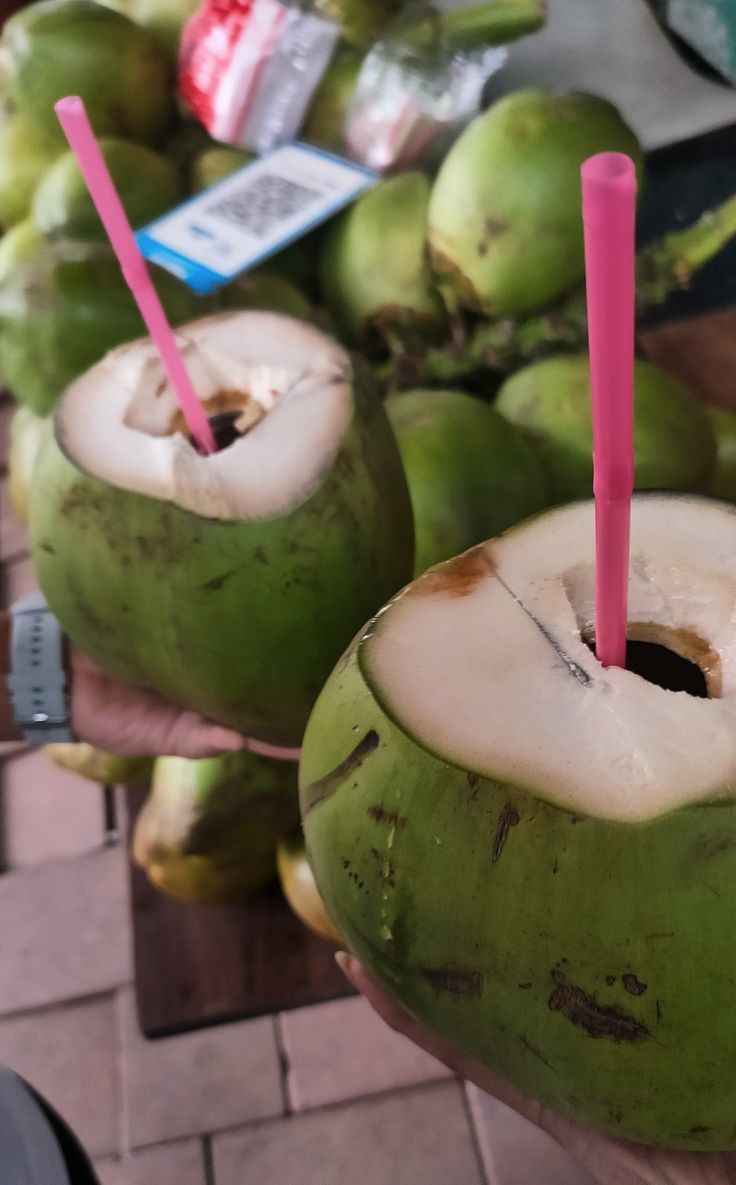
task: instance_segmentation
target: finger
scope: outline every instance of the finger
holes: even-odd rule
[[[248,738],[246,745],[249,751],[257,755],[276,760],[298,762],[301,757],[301,749],[276,746],[260,741],[255,738]]]
[[[184,712],[177,717],[166,738],[162,738],[164,744],[159,750],[168,755],[196,759],[216,756],[222,753],[243,751],[247,748],[247,740],[237,732],[215,724],[194,713]]]

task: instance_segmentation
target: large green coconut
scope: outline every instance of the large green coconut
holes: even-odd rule
[[[396,434],[408,482],[415,521],[416,540],[415,575],[496,534],[549,504],[546,479],[533,449],[516,428],[489,405],[458,391],[417,390],[391,396],[385,406]]]
[[[694,497],[649,494],[634,499],[629,595],[630,670],[601,667],[588,646],[594,615],[594,512],[590,502],[555,510],[430,571],[391,602],[343,657],[318,701],[305,736],[300,784],[308,853],[322,897],[348,947],[410,1012],[550,1108],[609,1134],[673,1148],[720,1149],[736,1147],[736,1012],[733,1002],[736,950],[730,939],[736,878],[736,623],[736,511],[725,503]]]
[[[129,220],[134,227],[139,227],[176,205],[183,195],[183,187],[178,171],[172,162],[149,148],[116,138],[103,138],[98,141],[100,149]],[[107,243],[107,235],[90,195],[74,155],[71,151],[62,155],[45,174],[33,197],[32,216],[37,226],[47,236],[63,236],[70,239]]]
[[[398,450],[379,397],[341,348],[313,327],[273,313],[225,313],[182,328],[185,363],[207,414],[215,418],[223,447],[214,457],[201,456],[182,433],[183,421],[158,356],[148,339],[118,350],[69,388],[55,414],[56,443],[46,447],[37,470],[31,509],[31,546],[40,585],[70,638],[113,677],[149,687],[166,698],[264,741],[298,745],[312,704],[337,657],[365,618],[411,575],[413,555],[411,508]]]
[[[736,502],[736,414],[723,408],[709,406],[706,410],[716,441],[716,459],[703,489],[710,495]]]
[[[97,749],[87,743],[77,742],[45,745],[44,751],[55,764],[84,779],[104,785],[123,785],[140,783],[148,780],[152,774],[154,762],[152,758],[133,758],[116,756]]]
[[[398,338],[410,341],[436,341],[442,339],[447,329],[444,307],[434,284],[425,251],[426,221],[430,192],[430,180],[421,173],[411,172],[383,180],[331,224],[325,240],[322,259],[322,286],[328,308],[341,336],[350,344],[369,346]]]
[[[27,218],[30,212],[33,194],[38,183],[60,152],[58,141],[37,130],[18,114],[5,114],[0,121],[0,226],[8,228]]]
[[[16,226],[0,241],[0,376],[16,398],[41,416],[48,413],[66,386],[114,346],[140,336],[142,324],[137,308],[110,249],[101,245],[46,240],[30,220]],[[198,301],[181,282],[162,272],[156,272],[155,284],[174,325],[192,318]]]
[[[429,208],[429,240],[432,265],[450,304],[496,316],[528,313],[558,298],[582,279],[584,272],[580,169],[584,159],[603,150],[629,153],[641,169],[642,153],[637,139],[613,105],[603,99],[585,94],[556,95],[540,90],[526,90],[504,97],[471,123],[448,154],[436,180]]]
[[[99,0],[107,7],[123,13],[137,24],[147,30],[164,48],[172,61],[176,63],[183,27],[189,18],[200,5],[200,0]]]
[[[56,101],[70,94],[82,97],[95,133],[155,144],[162,139],[173,113],[173,90],[170,65],[166,54],[151,35],[123,15],[88,0],[42,0],[17,12],[4,24],[0,44],[0,67],[5,95],[23,116],[64,145],[64,136],[54,111]]]
[[[302,829],[298,826],[279,840],[277,848],[277,870],[282,891],[293,913],[316,935],[334,943],[341,943],[341,936],[328,914],[318,891],[312,870],[308,861]]]
[[[292,827],[298,815],[296,766],[287,762],[272,761],[244,752],[196,761],[164,756],[156,761],[150,795],[137,819],[133,840],[133,858],[146,872],[152,884],[166,894],[185,901],[209,904],[243,901],[270,882],[276,874],[276,850],[278,839]]]
[[[496,405],[499,411],[525,433],[536,450],[547,475],[553,501],[564,501],[590,496],[592,489],[592,418],[588,355],[556,356],[527,366],[507,380],[501,389]],[[638,359],[635,365],[634,435],[636,487],[687,490],[699,488],[709,473],[715,457],[715,438],[705,409],[680,382],[654,364]]]

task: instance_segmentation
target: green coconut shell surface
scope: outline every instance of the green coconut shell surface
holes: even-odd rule
[[[703,488],[705,492],[713,496],[736,502],[736,414],[723,408],[709,406],[706,410],[716,441],[716,459],[709,476]]]
[[[549,502],[546,477],[532,447],[517,430],[492,407],[459,391],[419,390],[393,395],[386,402],[386,408],[397,438],[409,486],[415,522],[416,540],[415,575],[510,527],[522,519],[545,508]]]
[[[592,423],[588,355],[551,357],[521,369],[503,384],[496,403],[497,410],[524,432],[536,451],[546,473],[552,501],[566,501],[590,496],[592,485]],[[649,361],[635,361],[634,440],[636,487],[687,490],[699,488],[709,475],[716,453],[714,434],[706,410],[680,381]]]
[[[65,387],[115,346],[141,336],[141,317],[111,249],[102,245],[46,240],[29,219],[11,229],[0,244],[0,376],[17,399],[40,416],[48,413]],[[194,295],[179,281],[160,270],[155,277],[156,288],[174,326],[192,318],[199,306]]]
[[[12,507],[21,522],[27,522],[29,517],[29,505],[35,467],[41,451],[47,441],[54,434],[50,418],[37,416],[29,409],[23,406],[16,408],[11,419],[8,461],[8,490]]]
[[[134,859],[146,872],[152,884],[171,897],[190,902],[209,904],[245,901],[275,877],[277,842],[293,825],[298,813],[296,764],[266,759],[244,751],[195,761],[177,757],[162,757],[156,761],[150,794],[136,822],[133,841]]]
[[[40,132],[18,114],[5,114],[0,123],[0,226],[8,228],[29,217],[33,194],[40,180],[61,152],[61,148],[56,140]]]
[[[314,0],[315,9],[321,14],[340,25],[342,36],[346,43],[362,49],[368,49],[393,17],[403,9],[404,0]]]
[[[412,575],[413,526],[408,491],[393,434],[379,398],[363,370],[353,371],[345,353],[317,330],[276,314],[241,313],[217,316],[183,330],[204,343],[209,335],[222,331],[236,341],[265,342],[263,357],[280,357],[288,340],[330,364],[323,383],[345,385],[349,394],[346,425],[331,464],[312,493],[287,512],[242,520],[201,514],[177,504],[108,483],[79,469],[53,441],[44,451],[37,473],[31,509],[31,534],[34,562],[41,587],[70,638],[113,677],[150,687],[165,697],[245,733],[278,745],[299,745],[310,709],[337,657],[369,614]],[[57,436],[70,449],[62,409],[56,416]],[[85,390],[95,391],[97,381],[87,376]]]
[[[638,792],[628,801],[635,819],[618,808],[642,773],[622,697],[622,687],[645,682],[629,672],[602,670],[573,627],[559,634],[537,616],[544,592],[528,608],[497,549],[502,543],[560,520],[554,516],[584,513],[590,610],[593,596],[593,510],[579,505],[552,512],[425,575],[386,607],[338,664],[317,703],[305,736],[299,783],[307,849],[322,899],[349,948],[380,984],[420,1020],[549,1108],[610,1135],[673,1148],[702,1150],[736,1148],[736,1013],[733,1002],[736,956],[730,937],[736,866],[736,752],[719,713],[733,713],[733,680],[721,699],[699,699],[646,684],[660,720],[650,747],[672,744],[692,701],[702,726],[685,760],[698,782],[697,802],[682,794],[648,815]],[[460,730],[464,712],[487,721],[467,743],[487,751],[487,730],[514,690],[512,679],[486,680],[487,706],[483,715],[483,657],[468,649],[465,695],[445,669],[429,687],[393,618],[433,611],[434,636],[448,638],[483,580],[490,599],[482,615],[495,646],[503,646],[504,625],[493,619],[496,602],[517,613],[516,628],[549,658],[525,670],[526,710],[518,698],[517,747],[523,761],[544,763],[550,750],[580,791],[541,792],[527,776],[508,777],[494,757],[464,760],[444,743],[452,719]],[[672,543],[687,606],[719,632],[719,646],[732,652],[736,570],[726,549],[736,547],[736,516],[726,504],[679,496],[638,495],[658,503],[654,534]],[[436,724],[431,736],[411,725],[397,696],[397,660],[417,683],[415,702],[431,707]],[[641,555],[634,530],[632,569],[644,604],[651,592],[651,556]],[[699,768],[711,751],[711,716],[718,716],[729,763],[719,761],[717,774]],[[597,683],[616,682],[595,720],[586,707]],[[551,728],[541,737],[526,720],[546,700]],[[680,543],[709,539],[692,563]],[[603,812],[598,781],[607,779],[611,818]],[[605,747],[611,742],[622,756],[612,770]],[[563,582],[576,580],[557,549]],[[693,526],[679,534],[679,524],[695,505]],[[718,658],[711,653],[714,695],[718,696]],[[697,645],[685,630],[679,637],[684,651]],[[597,753],[589,775],[581,753]],[[703,559],[710,546],[714,557],[712,574]],[[650,792],[663,792],[651,770]],[[517,662],[529,662],[522,641]]]
[[[585,270],[581,216],[580,165],[591,155],[608,150],[629,153],[641,169],[642,153],[637,139],[613,105],[601,98],[583,94],[557,95],[540,90],[524,90],[501,99],[471,123],[447,155],[434,184],[429,211],[429,246],[433,268],[450,304],[496,317],[528,313],[554,301],[582,279]]]
[[[152,774],[154,762],[152,758],[127,758],[114,755],[95,748],[87,743],[78,742],[45,745],[44,751],[55,764],[87,780],[106,785],[128,785],[147,781]]]
[[[342,338],[350,344],[370,346],[393,335],[411,340],[430,341],[442,340],[447,328],[444,307],[434,283],[425,252],[426,218],[430,193],[430,180],[419,172],[410,172],[383,180],[330,225],[325,240],[322,257],[322,287],[330,314]]]
[[[344,151],[344,131],[346,119],[355,91],[363,61],[362,55],[343,47],[331,62],[311,101],[300,135],[303,140],[334,152]]]
[[[175,165],[162,155],[144,146],[109,137],[99,139],[99,147],[131,225],[136,229],[176,205],[183,195],[183,186]],[[60,235],[70,239],[104,243],[109,241],[73,153],[69,152],[61,156],[46,173],[34,194],[32,216],[38,228],[47,236]]]
[[[111,135],[152,144],[160,143],[174,114],[174,93],[168,56],[151,35],[122,14],[88,0],[42,0],[18,11],[4,24],[0,44],[0,67],[6,96],[22,115],[66,147],[64,136],[53,107],[60,98],[75,94],[81,97],[96,135]]]

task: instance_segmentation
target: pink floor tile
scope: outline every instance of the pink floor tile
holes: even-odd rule
[[[120,848],[0,876],[0,931],[2,935],[2,956],[0,960],[0,1015],[102,992],[132,979],[132,961],[127,859]]]
[[[211,1185],[206,1180],[202,1140],[185,1140],[159,1145],[134,1152],[124,1159],[106,1158],[95,1162],[95,1168],[100,1180],[100,1185]]]
[[[467,1085],[468,1098],[489,1185],[595,1185],[591,1177],[551,1138],[507,1107],[474,1086]]]
[[[99,786],[59,767],[41,750],[37,749],[5,762],[2,771],[3,823],[5,854],[11,868],[21,868],[87,853],[99,848],[103,841],[103,814],[102,791]]]
[[[291,1104],[296,1111],[452,1076],[445,1067],[401,1036],[390,1030],[363,999],[355,998],[297,1010],[283,1015],[281,1021],[285,1051],[289,1062],[288,1083]]]
[[[135,1147],[210,1132],[283,1113],[283,1097],[279,1061],[273,1020],[268,1018],[228,1025],[155,1041],[146,1041],[139,1032],[132,993],[125,993],[122,1037],[124,1062],[129,1091],[130,1143]]]
[[[0,1061],[17,1072],[43,1095],[71,1126],[89,1153],[95,1155],[116,1152],[119,1148],[119,1121],[121,1098],[116,1058],[115,1004],[112,995],[93,1001],[0,1020]]]
[[[345,1185],[346,1181],[357,1185],[481,1185],[482,1179],[459,1085],[444,1083],[289,1118],[283,1122],[268,1123],[214,1137],[215,1185]]]

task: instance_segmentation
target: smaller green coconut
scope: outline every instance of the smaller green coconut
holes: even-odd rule
[[[212,147],[208,147],[194,158],[191,169],[190,180],[190,190],[192,194],[198,193],[223,180],[248,163],[253,159],[253,153],[220,145]]]
[[[444,337],[447,327],[444,306],[434,283],[425,252],[426,221],[431,189],[429,178],[418,172],[409,172],[382,181],[333,222],[327,233],[322,260],[322,286],[327,305],[338,331],[347,343],[366,347],[399,338],[407,342],[437,341]]]
[[[106,7],[122,13],[149,32],[166,51],[172,62],[176,62],[184,24],[199,6],[199,0],[98,0]]]
[[[281,313],[302,320],[308,321],[312,319],[312,309],[308,301],[294,285],[280,275],[258,270],[241,276],[223,289],[218,298],[218,307],[226,310],[253,309]]]
[[[10,501],[15,513],[22,522],[27,523],[29,518],[29,507],[34,471],[39,455],[46,441],[53,436],[53,428],[50,418],[38,416],[28,408],[22,406],[17,408],[13,414],[10,427],[10,444],[8,460],[8,481]]]
[[[712,496],[736,502],[736,414],[719,407],[707,407],[706,411],[716,440],[716,458],[703,490]]]
[[[19,114],[6,114],[0,122],[0,225],[7,229],[28,217],[35,188],[60,151],[58,142],[40,132]]]
[[[344,47],[333,59],[313,97],[300,136],[305,141],[335,152],[341,151],[344,147],[344,125],[354,94],[363,61],[362,55]]]
[[[177,167],[187,188],[191,192],[193,169],[199,156],[212,149],[218,150],[222,146],[212,139],[201,124],[190,118],[184,118],[174,125],[163,146],[164,153]]]
[[[562,502],[591,496],[592,486],[592,428],[588,355],[558,356],[532,364],[513,375],[501,388],[496,405],[500,413],[523,431],[534,446],[546,472],[553,501]],[[652,363],[637,359],[635,369],[634,439],[636,488],[691,490],[702,486],[714,461],[716,445],[706,410],[680,382]]]
[[[540,90],[524,90],[501,99],[471,123],[447,155],[433,187],[429,213],[429,242],[432,265],[450,304],[494,316],[525,314],[554,301],[584,277],[584,259],[581,208],[580,166],[587,157],[603,151],[627,152],[641,169],[642,151],[635,135],[612,104],[603,99],[585,94],[556,95]]]
[[[134,228],[141,226],[174,206],[183,197],[183,187],[175,165],[159,153],[140,145],[115,138],[101,138],[99,146],[127,215]],[[37,226],[47,236],[61,236],[79,241],[107,243],[107,235],[90,196],[74,154],[70,151],[61,156],[46,173],[38,187],[33,198],[32,215]]]
[[[153,770],[153,758],[123,758],[101,751],[86,743],[63,743],[46,745],[44,749],[51,760],[60,767],[88,780],[105,785],[122,785],[146,782],[150,777]]]
[[[16,12],[4,25],[0,42],[0,73],[6,98],[22,115],[65,147],[64,135],[53,108],[56,101],[68,95],[81,96],[96,135],[112,135],[153,144],[160,142],[172,118],[174,109],[169,58],[152,36],[127,17],[89,0],[42,0]]]
[[[30,219],[14,227],[0,242],[0,377],[17,399],[39,415],[46,415],[68,384],[115,346],[140,336],[143,322],[111,250],[103,245],[46,240]],[[163,272],[156,272],[155,283],[173,325],[189,320],[199,306],[196,299],[181,282]]]
[[[277,868],[282,891],[292,911],[312,932],[329,941],[341,944],[342,938],[330,916],[319,893],[308,858],[302,829],[299,825],[278,841],[277,848]]]
[[[188,902],[217,903],[243,901],[267,884],[276,873],[276,847],[279,837],[293,827],[298,816],[296,764],[272,761],[245,752],[196,761],[175,757],[163,757],[156,760],[151,793],[137,821],[133,841],[133,858],[146,872],[152,884],[166,894]]]
[[[504,530],[549,504],[547,484],[536,452],[517,429],[494,408],[458,391],[415,390],[389,397],[385,405],[395,432],[407,477],[415,520],[416,541],[415,575],[431,567]]]

